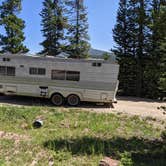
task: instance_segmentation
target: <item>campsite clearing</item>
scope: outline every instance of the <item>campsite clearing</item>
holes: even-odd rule
[[[37,99],[27,98],[23,99],[19,97],[11,97],[1,97],[0,112],[0,133],[2,137],[0,139],[0,165],[14,166],[17,165],[26,165],[30,166],[39,165],[43,166],[47,165],[52,166],[86,166],[84,165],[92,166],[96,166],[104,156],[112,156],[112,158],[122,161],[131,161],[136,166],[157,166],[164,166],[165,162],[165,138],[163,134],[166,124],[165,120],[155,118],[134,116],[118,112],[113,114],[112,109],[109,113],[95,113],[101,110],[110,110],[109,108],[94,108],[89,104],[84,105],[80,108],[60,107],[53,107],[45,102]],[[35,129],[31,126],[35,119],[42,119],[44,123],[43,127],[39,129]],[[34,104],[34,99],[37,102]]]

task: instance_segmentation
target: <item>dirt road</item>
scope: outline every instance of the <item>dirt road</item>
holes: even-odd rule
[[[118,104],[116,104],[114,110],[120,112],[122,112],[128,114],[136,115],[146,117],[150,117],[162,119],[166,119],[165,111],[159,107],[164,106],[166,107],[166,102],[161,102],[152,100],[137,98],[126,97],[124,98],[120,98],[118,102]]]
[[[121,113],[131,115],[136,115],[144,117],[149,117],[164,120],[166,120],[166,115],[165,115],[163,110],[162,109],[158,109],[159,107],[164,106],[166,107],[166,102],[161,102],[153,100],[139,98],[125,97],[120,97],[122,98],[118,98],[118,103],[113,105],[116,108],[110,108],[103,106],[96,106],[95,104],[89,103],[82,103],[80,107],[78,108],[85,110],[100,113]],[[40,99],[28,97],[8,96],[0,96],[0,105],[6,105],[27,106],[52,106],[49,101],[44,99]],[[68,108],[66,105],[65,108]]]

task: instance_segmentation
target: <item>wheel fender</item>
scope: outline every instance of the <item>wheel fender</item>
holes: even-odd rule
[[[75,93],[69,93],[66,98],[67,98],[71,95],[75,95],[79,97],[80,101],[82,101],[82,97],[83,98],[81,93],[77,92],[73,92]]]
[[[83,97],[82,93],[78,92],[70,91],[72,92],[68,91],[63,91],[57,92],[59,91],[54,91],[49,94],[49,98],[50,98],[55,94],[59,94],[63,96],[65,98],[66,98],[71,95],[76,95],[80,98],[80,102],[83,98]]]
[[[63,97],[64,97],[62,93],[58,92],[54,92],[50,94],[49,98],[51,99],[53,95],[58,94],[62,96]]]

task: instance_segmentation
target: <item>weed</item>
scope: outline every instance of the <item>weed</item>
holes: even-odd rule
[[[131,153],[125,152],[121,154],[121,162],[120,166],[133,166],[133,164],[134,164],[132,160]]]
[[[6,166],[5,161],[0,159],[0,166],[5,166],[5,164]]]

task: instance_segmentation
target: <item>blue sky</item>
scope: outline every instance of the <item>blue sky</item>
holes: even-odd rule
[[[92,47],[96,49],[106,50],[107,51],[113,48],[114,43],[113,41],[112,34],[112,30],[115,24],[116,20],[116,13],[118,6],[118,4],[119,0],[94,0],[96,1],[89,0],[85,0],[85,3],[88,9],[89,28],[90,42]],[[39,52],[42,48],[39,43],[43,40],[41,32],[41,25],[40,27],[41,19],[39,15],[39,14],[42,8],[42,0],[23,0],[23,9],[21,15],[21,16],[26,22],[25,34],[26,38],[25,43],[30,50],[31,53]],[[2,33],[2,29],[0,29],[1,34]],[[1,3],[3,1],[1,0],[0,0]]]

